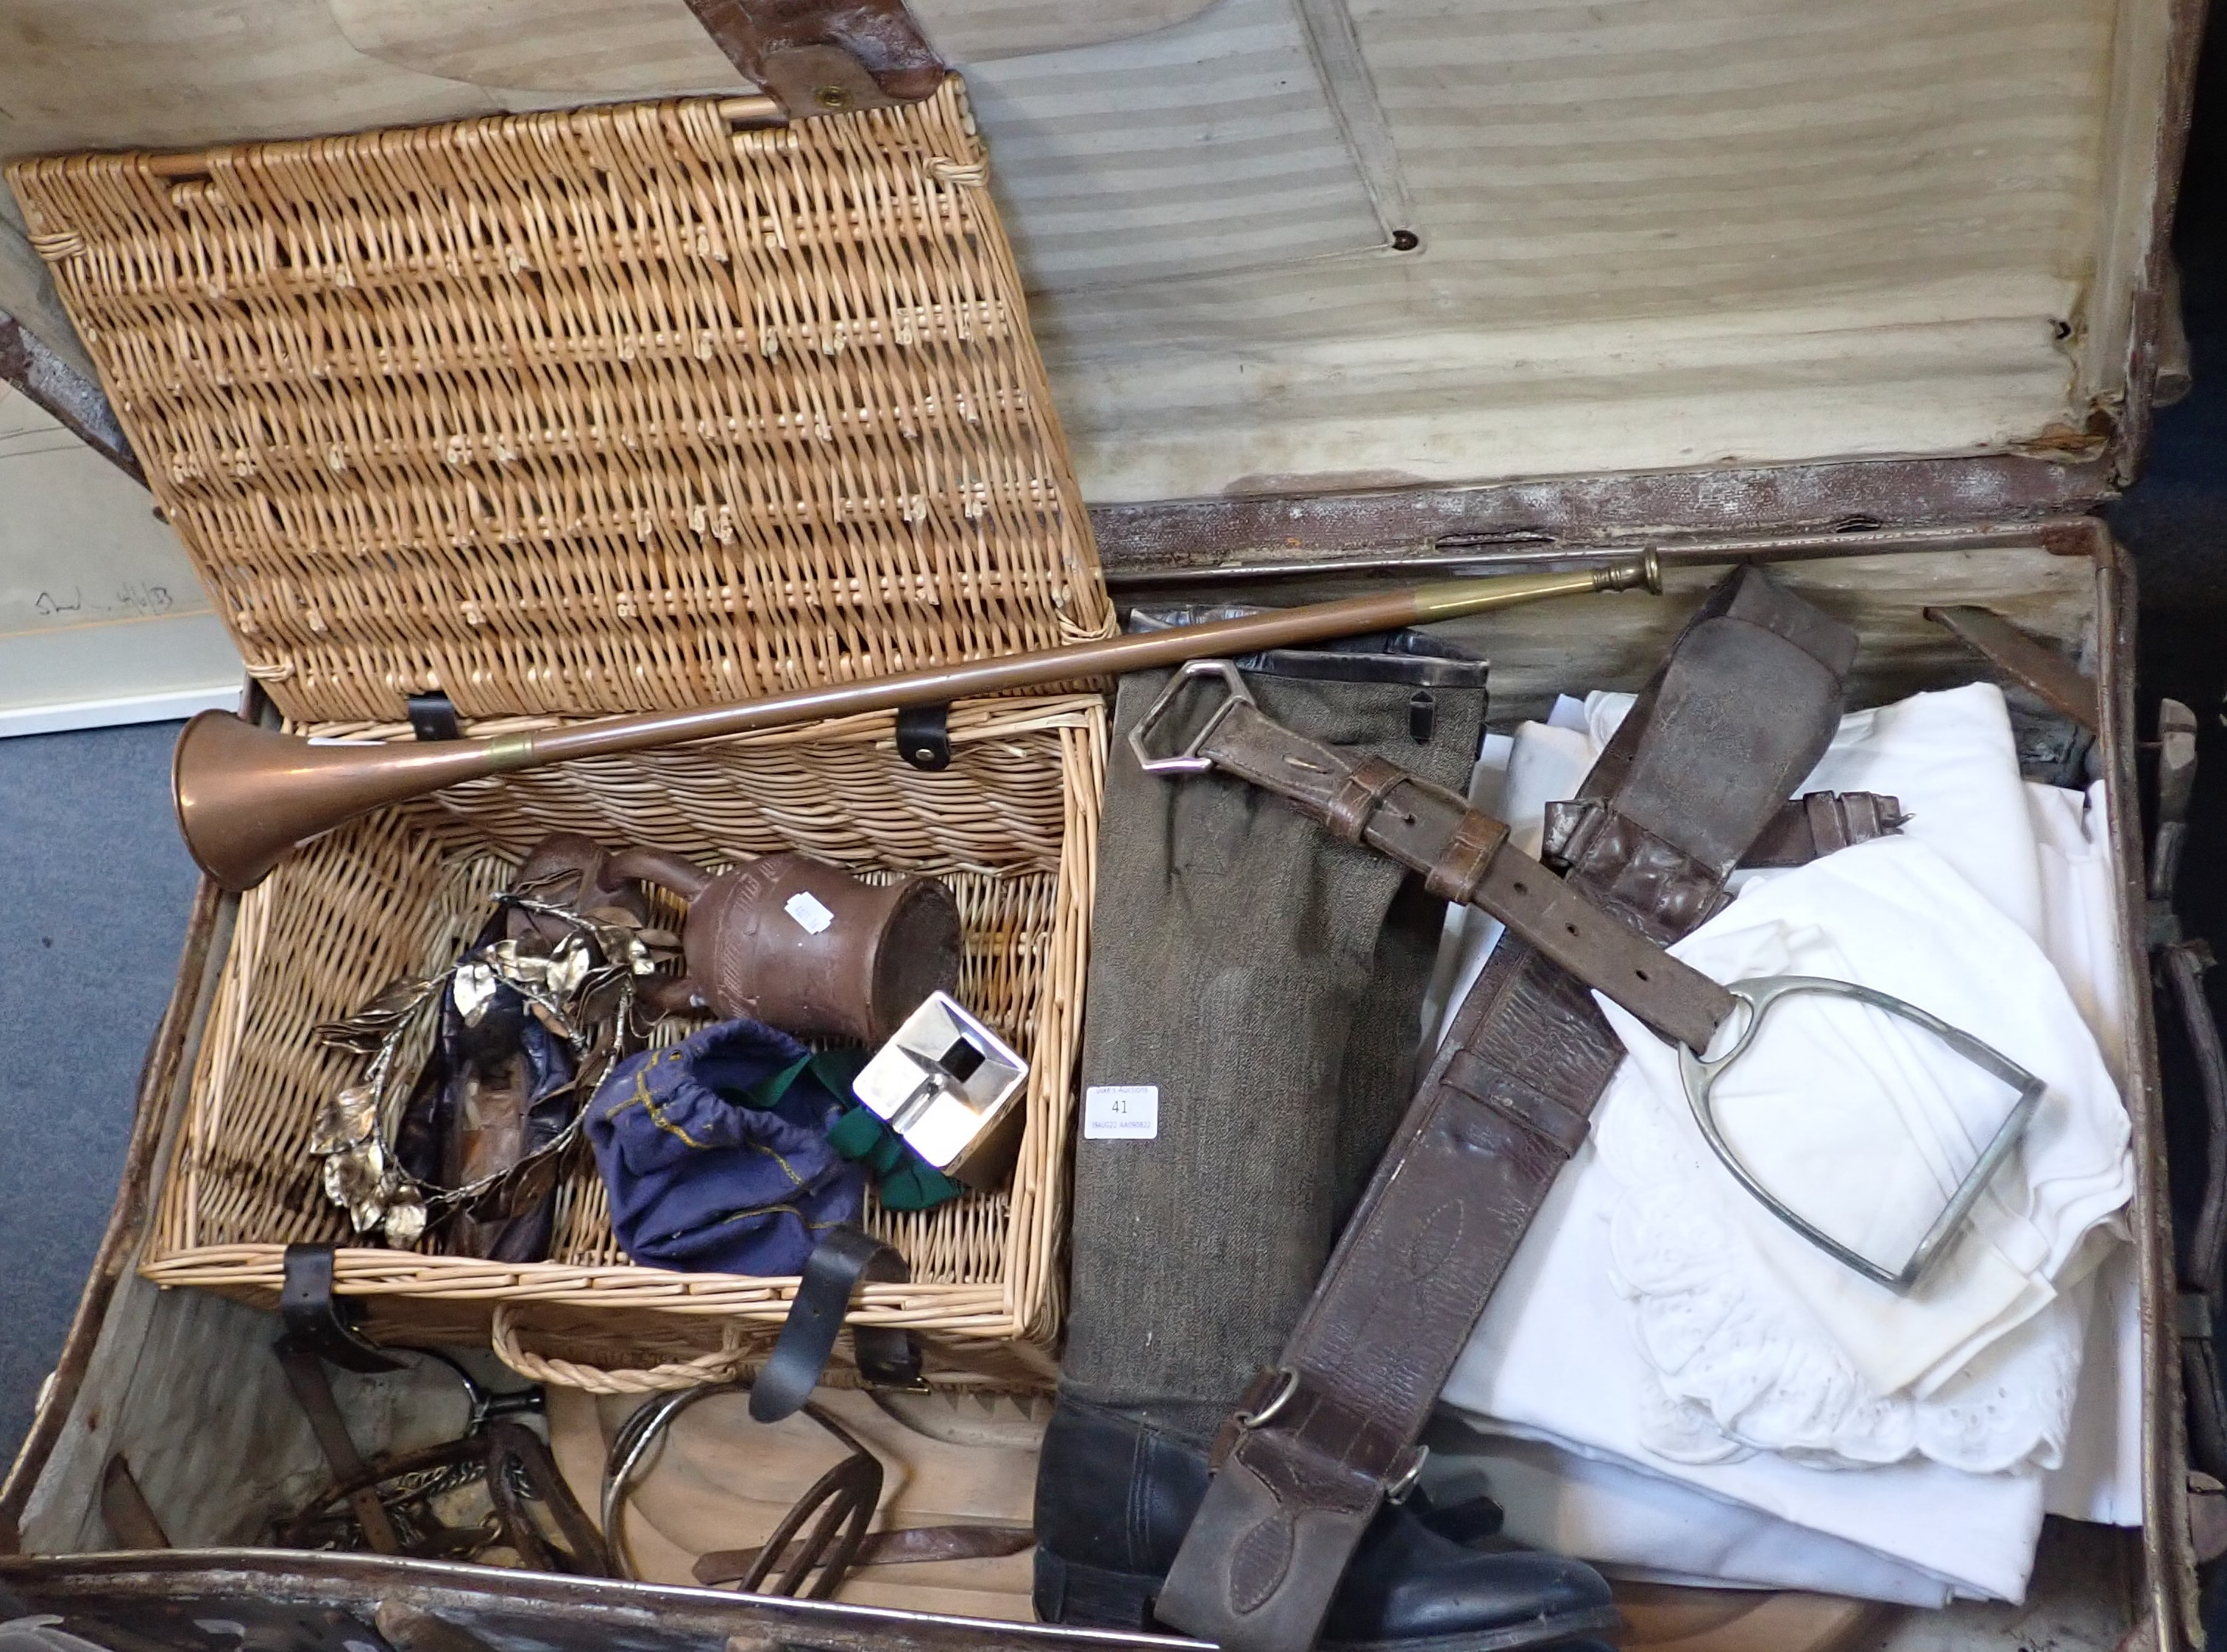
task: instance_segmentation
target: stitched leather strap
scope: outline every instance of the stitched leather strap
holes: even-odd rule
[[[1294,1387],[1286,1404],[1243,1417],[1153,1610],[1160,1619],[1235,1652],[1300,1652],[1312,1643],[1348,1560],[1387,1491],[1413,1464],[1391,1449],[1417,1442],[1445,1377],[1623,1053],[1583,983],[1511,926],[1471,993],[1279,1362]],[[1569,865],[1568,885],[1658,944],[1688,933],[1716,908],[1726,877],[1822,753],[1835,725],[1854,634],[1745,567],[1713,591],[1586,781],[1582,798],[1604,806]]]
[[[1324,811],[1324,820],[1332,832],[1345,842],[1362,843],[1368,825],[1386,794],[1408,777],[1406,772],[1383,757],[1371,755],[1352,767],[1340,778]]]
[[[386,1555],[403,1553],[399,1536],[374,1488],[366,1464],[339,1408],[322,1360],[309,1348],[282,1336],[273,1345],[289,1385],[336,1481],[354,1488],[347,1495],[367,1542],[373,1551]]]
[[[817,1246],[805,1265],[797,1295],[764,1368],[751,1387],[750,1413],[759,1422],[778,1421],[801,1409],[823,1375],[857,1286],[865,1279],[891,1284],[909,1279],[909,1266],[897,1252],[860,1228],[848,1225],[837,1227]],[[917,1344],[903,1329],[863,1326],[853,1328],[853,1348],[860,1374],[874,1387],[909,1387],[918,1384],[921,1368]]]
[[[1215,766],[1273,794],[1350,841],[1364,844],[1425,874],[1433,892],[1478,906],[1499,918],[1516,934],[1664,1036],[1700,1050],[1733,1008],[1733,1001],[1719,984],[1668,955],[1630,925],[1507,842],[1505,825],[1470,808],[1464,798],[1379,757],[1356,756],[1287,729],[1250,704],[1236,700],[1221,715],[1196,750]]]
[[[1871,793],[1810,793],[1784,805],[1739,861],[1741,869],[1785,868],[1803,865],[1824,855],[1897,832],[1906,819],[1895,797]],[[1550,866],[1564,868],[1591,833],[1598,828],[1606,807],[1596,800],[1553,802],[1546,807],[1543,859]]]

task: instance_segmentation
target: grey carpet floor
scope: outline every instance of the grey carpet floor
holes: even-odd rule
[[[28,1426],[38,1387],[54,1361],[115,1197],[142,1056],[170,992],[195,876],[169,817],[167,757],[178,725],[168,724],[0,741],[0,1463]]]

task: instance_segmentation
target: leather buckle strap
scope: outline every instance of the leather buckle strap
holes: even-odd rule
[[[1245,1434],[1272,1421],[1283,1410],[1297,1390],[1297,1374],[1281,1367],[1267,1367],[1257,1370],[1209,1445],[1208,1456],[1209,1471],[1218,1470]]]
[[[1463,814],[1447,841],[1445,851],[1426,874],[1426,889],[1433,896],[1463,905],[1472,904],[1485,881],[1491,860],[1509,836],[1506,824],[1473,809]]]
[[[749,1413],[757,1422],[775,1422],[801,1408],[823,1375],[858,1285],[866,1280],[900,1284],[909,1278],[909,1266],[895,1250],[858,1227],[839,1226],[820,1242],[807,1260],[797,1292],[768,1361],[751,1388]],[[884,1326],[853,1327],[853,1347],[859,1372],[873,1387],[915,1387],[921,1385],[920,1352],[916,1340],[903,1329]]]
[[[1238,1429],[1152,1608],[1158,1618],[1234,1652],[1299,1652],[1314,1642],[1346,1565],[1383,1499],[1413,1464],[1396,1454],[1418,1441],[1446,1376],[1624,1053],[1586,986],[1587,959],[1555,925],[1610,923],[1632,942],[1674,941],[1710,915],[1726,876],[1823,752],[1836,723],[1854,634],[1747,565],[1712,592],[1588,777],[1581,794],[1603,805],[1567,883],[1504,844],[1488,858],[1474,903],[1507,920],[1509,930],[1470,993],[1279,1360],[1305,1381],[1267,1426]],[[1364,837],[1371,845],[1425,871],[1444,859],[1466,803],[1413,781],[1387,794]],[[1325,799],[1343,770],[1331,748],[1276,745],[1257,750],[1238,772],[1273,790],[1307,789]],[[1193,752],[1233,769],[1223,748],[1255,732],[1257,714],[1233,706]],[[1331,1400],[1301,1415],[1305,1390],[1320,1383]],[[1528,928],[1499,909],[1503,894],[1516,902]],[[1347,1425],[1345,1408],[1366,1412],[1365,1426]]]
[[[1130,747],[1139,767],[1145,773],[1163,775],[1204,774],[1216,765],[1202,750],[1225,719],[1240,706],[1253,707],[1255,702],[1236,664],[1226,660],[1197,660],[1186,662],[1172,673],[1165,687],[1129,734]],[[1171,717],[1177,700],[1191,683],[1209,675],[1219,679],[1227,695],[1182,749],[1171,754],[1156,756],[1152,743],[1161,724]]]
[[[1286,1370],[1287,1395],[1274,1413],[1257,1413],[1250,1426],[1240,1426],[1248,1435],[1271,1429],[1291,1434],[1326,1463],[1375,1483],[1380,1489],[1410,1476],[1416,1448],[1394,1430],[1386,1428],[1367,1406],[1348,1402],[1332,1389],[1315,1381],[1308,1373]]]
[[[1362,757],[1286,728],[1258,708],[1228,662],[1195,661],[1170,686],[1132,737],[1142,761],[1151,771],[1171,775],[1219,770],[1273,794],[1333,831],[1424,874],[1434,895],[1459,897],[1501,919],[1510,931],[1669,1039],[1703,1049],[1734,1006],[1720,985],[1662,950],[1641,928],[1506,842],[1506,826],[1471,808],[1462,797],[1376,756]],[[1173,756],[1153,756],[1145,739],[1185,681],[1219,674],[1230,691],[1186,746]]]
[[[1348,1402],[1301,1371],[1287,1367],[1271,1367],[1258,1370],[1209,1450],[1209,1468],[1217,1472],[1249,1437],[1270,1429],[1286,1433],[1329,1470],[1375,1483],[1378,1495],[1394,1502],[1403,1501],[1417,1482],[1428,1450],[1379,1426],[1368,1406]]]
[[[1876,793],[1808,793],[1782,807],[1738,861],[1742,869],[1798,867],[1839,850],[1897,832],[1908,819],[1897,798]],[[1541,860],[1552,867],[1565,871],[1579,858],[1592,839],[1606,825],[1607,806],[1597,799],[1549,802],[1546,807]]]
[[[1798,800],[1804,820],[1810,828],[1813,845],[1819,857],[1837,852],[1851,845],[1851,824],[1844,812],[1832,807],[1835,800],[1829,794],[1812,793]]]
[[[1345,842],[1362,844],[1369,820],[1388,794],[1408,778],[1407,772],[1382,757],[1371,755],[1352,768],[1340,781],[1324,808],[1324,821],[1332,833]]]

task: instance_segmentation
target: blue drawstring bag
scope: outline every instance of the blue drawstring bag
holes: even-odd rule
[[[637,1264],[686,1271],[769,1276],[796,1275],[826,1230],[860,1217],[865,1173],[834,1151],[826,1133],[844,1105],[814,1071],[807,1047],[775,1029],[747,1019],[716,1024],[668,1048],[631,1056],[611,1069],[590,1103],[584,1126],[609,1195],[613,1229],[622,1250]]]

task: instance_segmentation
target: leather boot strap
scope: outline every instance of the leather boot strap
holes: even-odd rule
[[[1445,1378],[1624,1052],[1581,979],[1510,927],[1458,1016],[1284,1351],[1273,1394],[1234,1419],[1234,1438],[1154,1608],[1165,1622],[1235,1652],[1301,1652],[1312,1644],[1352,1552],[1386,1496],[1413,1480],[1418,1441]],[[1689,932],[1718,907],[1725,879],[1823,751],[1835,727],[1854,635],[1748,566],[1713,591],[1589,775],[1580,800],[1602,806],[1569,864],[1567,885],[1660,946]],[[1370,841],[1394,790],[1385,791],[1362,833]],[[1332,794],[1352,800],[1374,788],[1366,784]]]
[[[1906,819],[1897,798],[1876,793],[1810,793],[1784,804],[1739,861],[1739,869],[1782,869],[1803,865],[1829,853],[1896,832]],[[1551,866],[1565,869],[1581,851],[1585,841],[1606,820],[1605,806],[1592,800],[1547,804],[1542,859]]]
[[[1507,841],[1507,826],[1471,807],[1462,797],[1375,756],[1357,756],[1290,730],[1248,702],[1230,703],[1196,746],[1196,756],[1278,796],[1347,841],[1363,845],[1425,874],[1432,894],[1484,909],[1564,969],[1624,1006],[1660,1034],[1701,1051],[1735,1005],[1721,985],[1665,954],[1650,939]]]
[[[1346,841],[1372,848],[1424,875],[1432,896],[1486,910],[1525,942],[1666,1037],[1702,1050],[1733,1005],[1720,985],[1663,952],[1653,941],[1508,841],[1508,827],[1450,790],[1374,755],[1359,756],[1299,734],[1240,699],[1220,714],[1196,747],[1196,756],[1282,799]],[[1901,819],[1897,800],[1875,794],[1816,793],[1777,807],[1741,864],[1793,866],[1896,829]],[[1610,817],[1598,800],[1550,804],[1546,834],[1550,855],[1569,864]]]

